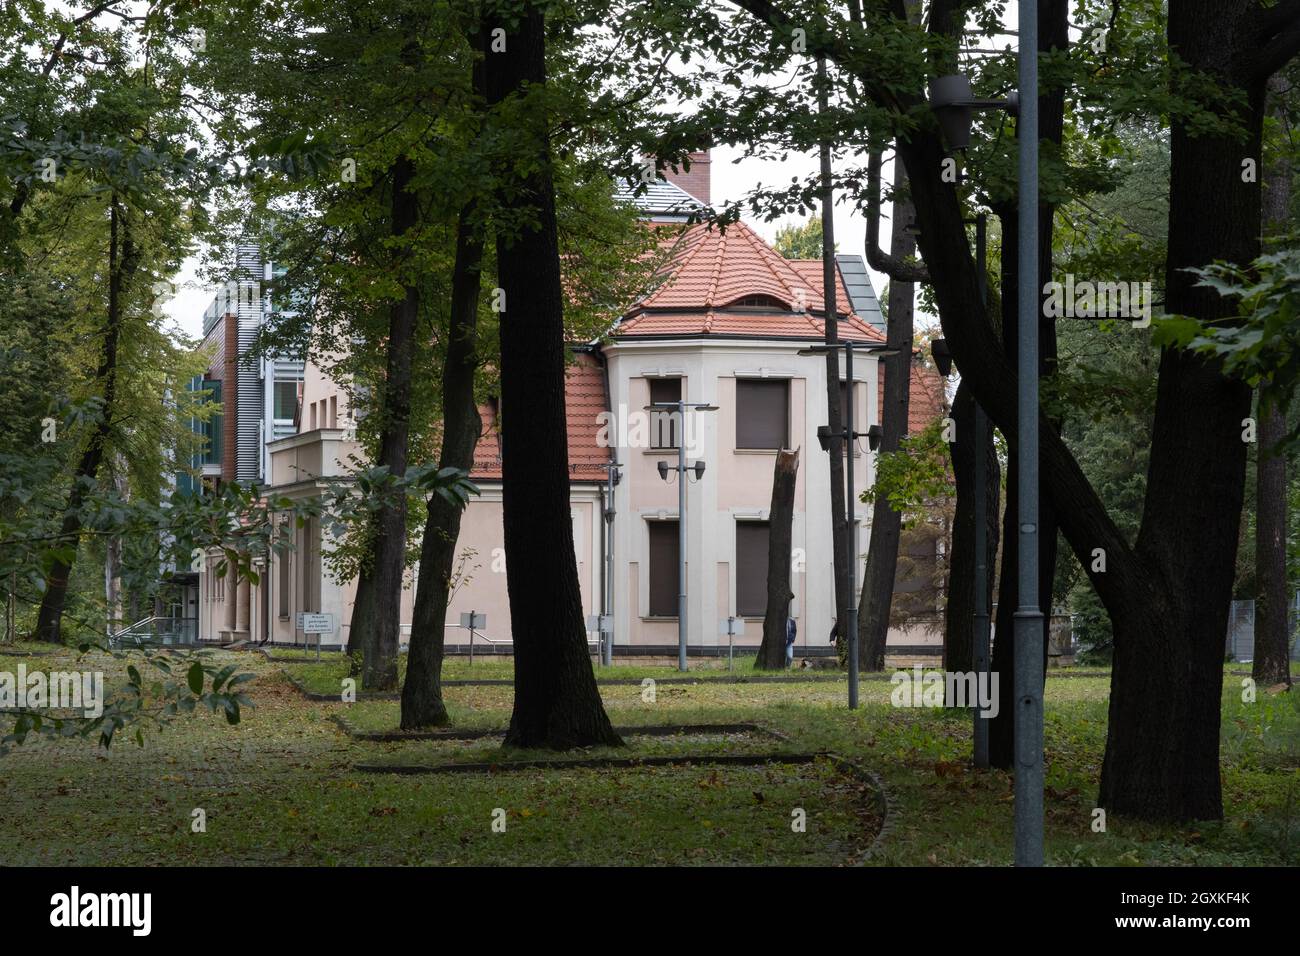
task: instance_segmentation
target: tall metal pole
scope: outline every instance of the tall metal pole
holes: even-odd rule
[[[975,507],[974,512],[975,530],[974,539],[975,555],[974,570],[973,661],[978,687],[987,687],[990,664],[990,616],[988,604],[987,525],[987,470],[986,447],[988,432],[988,421],[982,406],[975,400],[973,434],[975,451],[974,474]],[[973,760],[976,767],[989,768],[989,727],[977,702],[973,717]],[[976,220],[976,261],[980,304],[987,307],[986,244],[986,215],[980,212]]]
[[[615,477],[620,466],[617,461],[611,461],[607,467],[607,483],[608,489],[604,519],[606,523],[606,579],[604,613],[608,620],[608,630],[603,633],[602,661],[605,666],[612,666],[612,647],[614,627],[613,621],[615,602],[615,558],[614,521],[616,512],[614,502],[616,484]]]
[[[678,571],[679,671],[687,672],[687,618],[686,595],[686,493],[685,438],[684,423],[686,403],[684,399],[678,402],[679,425],[678,460],[677,469],[679,488],[679,566]]]
[[[849,683],[849,709],[858,708],[859,686],[858,634],[858,604],[854,597],[856,590],[856,512],[854,500],[854,405],[853,340],[845,340],[846,388],[845,444],[846,452],[846,546],[848,562],[847,570],[848,580],[847,636]]]
[[[1043,865],[1043,705],[1042,614],[1039,604],[1038,568],[1039,458],[1038,423],[1038,322],[1039,300],[1038,265],[1038,35],[1037,0],[1019,0],[1018,82],[1020,106],[1018,154],[1019,201],[1018,216],[1018,500],[1018,583],[1019,605],[1015,613],[1015,714],[1014,725],[1016,756],[1014,803],[1015,831],[1015,862],[1018,867]]]

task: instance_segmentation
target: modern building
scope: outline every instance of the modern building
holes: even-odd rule
[[[214,297],[204,313],[201,352],[209,362],[205,373],[189,382],[191,391],[204,391],[219,408],[205,421],[195,419],[192,427],[208,439],[205,450],[191,462],[193,475],[183,476],[177,491],[202,493],[202,486],[230,482],[265,486],[271,481],[270,441],[298,433],[297,411],[301,397],[305,363],[300,355],[256,355],[252,352],[259,330],[277,315],[269,289],[277,270],[275,264],[264,261],[257,245],[242,243],[236,247],[236,259],[230,281]],[[258,607],[253,584],[209,573],[220,557],[213,554],[198,577],[200,639],[225,643],[253,637],[255,614],[267,610]]]
[[[661,477],[660,461],[674,466],[682,442],[689,463],[703,462],[702,475],[691,470],[685,496],[688,642],[692,654],[725,654],[728,641],[722,622],[733,617],[746,622],[736,647],[757,645],[765,606],[768,522],[777,450],[800,448],[790,566],[799,653],[825,654],[834,617],[829,462],[815,434],[826,418],[825,358],[800,352],[824,339],[821,261],[784,260],[743,221],[721,230],[685,221],[708,197],[707,155],[700,156],[690,172],[621,196],[666,231],[672,246],[666,267],[651,292],[617,318],[604,341],[574,347],[566,378],[567,438],[575,548],[585,613],[593,619],[612,608],[614,655],[675,656],[677,645],[678,493],[674,470]],[[295,548],[273,557],[270,573],[231,596],[215,578],[205,584],[206,639],[251,639],[310,646],[315,640],[300,628],[299,612],[330,613],[335,629],[320,639],[324,647],[346,643],[355,583],[334,581],[327,569],[328,532],[313,522],[302,528],[285,527]],[[471,475],[482,493],[469,502],[458,544],[460,560],[448,617],[448,645],[463,649],[471,637],[457,626],[463,613],[486,615],[485,626],[474,631],[478,649],[509,649],[511,629],[506,584],[501,511],[502,467],[496,406],[490,402],[479,409],[484,424]],[[289,434],[265,430],[266,474],[276,493],[298,498],[317,494],[329,479],[345,476],[359,448],[353,437],[347,392],[310,361],[304,368],[297,429]],[[883,319],[864,263],[856,256],[838,255],[836,296],[839,337],[861,346],[852,381],[839,382],[842,403],[852,402],[860,433],[880,419],[881,365],[870,352],[884,347]],[[942,385],[934,374],[919,369],[913,376],[914,420],[943,414]],[[854,449],[857,491],[874,482],[875,458],[861,439]],[[680,417],[646,410],[650,404],[681,400],[717,407]],[[864,561],[872,509],[858,502],[855,552]],[[408,631],[416,573],[409,570],[402,600],[403,641]],[[229,382],[239,377],[229,344],[239,341],[230,331],[220,336]],[[236,465],[256,458],[235,445]]]

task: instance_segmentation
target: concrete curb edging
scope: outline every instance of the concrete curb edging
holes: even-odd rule
[[[890,792],[885,786],[879,775],[838,754],[831,753],[827,756],[841,772],[867,785],[872,790],[873,800],[881,819],[880,828],[871,844],[853,866],[865,867],[879,851],[892,831],[898,816],[897,804]]]
[[[424,731],[366,731],[358,729],[344,714],[334,713],[329,717],[351,739],[367,742],[445,741],[463,741],[505,736],[506,728],[455,729]],[[785,735],[756,723],[741,722],[735,723],[685,724],[660,724],[613,727],[621,736],[653,736],[666,737],[681,734],[704,733],[741,733],[759,735],[781,740],[789,740]]]

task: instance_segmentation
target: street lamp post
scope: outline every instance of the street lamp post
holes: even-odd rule
[[[1013,624],[1014,666],[1015,863],[1019,866],[1042,866],[1043,852],[1043,617],[1039,601],[1038,480],[1039,301],[1038,262],[1038,0],[1018,0],[1018,93],[1005,104],[972,98],[968,79],[957,75],[941,77],[931,83],[931,105],[950,148],[960,151],[969,144],[972,108],[1003,105],[1018,115],[1017,381],[1018,491],[1018,602]]]
[[[686,546],[686,498],[685,489],[688,470],[685,455],[685,413],[688,408],[698,411],[716,411],[718,407],[707,403],[692,403],[681,400],[675,402],[655,402],[645,407],[649,410],[673,409],[678,415],[678,454],[675,469],[679,487],[679,501],[678,524],[679,528],[678,581],[678,667],[680,672],[687,672]],[[703,460],[697,460],[690,470],[695,470],[697,482],[702,478],[705,466]],[[666,481],[669,468],[667,462],[661,461],[657,463],[660,476]]]
[[[878,425],[872,425],[865,433],[854,432],[853,369],[853,356],[856,348],[882,355],[894,354],[894,350],[867,345],[860,345],[850,339],[833,345],[814,346],[798,351],[800,355],[823,354],[829,350],[842,348],[845,352],[846,408],[842,438],[846,456],[846,545],[848,564],[848,602],[846,626],[849,673],[848,703],[849,709],[857,709],[859,700],[858,622],[858,603],[855,598],[857,553],[856,540],[856,511],[854,497],[855,478],[853,463],[854,440],[866,436],[872,451],[878,447],[882,431]],[[829,425],[818,427],[817,435],[822,448],[828,452],[832,451],[831,430]]]
[[[603,611],[606,627],[601,629],[602,646],[601,651],[602,663],[606,666],[612,665],[613,621],[615,601],[614,595],[615,579],[615,556],[614,527],[616,512],[614,501],[615,489],[620,482],[622,465],[612,458],[607,465],[607,492],[604,517],[606,528],[606,542],[605,599],[603,603]]]
[[[1019,605],[1015,613],[1014,633],[1015,649],[1015,864],[1022,867],[1043,865],[1043,660],[1042,655],[1043,617],[1039,602],[1038,480],[1039,300],[1038,265],[1038,23],[1037,0],[1019,0],[1018,83],[1021,101],[1018,135],[1018,386],[1018,585]]]

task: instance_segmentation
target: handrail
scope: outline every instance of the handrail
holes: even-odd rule
[[[159,615],[154,615],[141,620],[112,634],[111,637],[115,638],[130,632],[143,625],[156,621],[162,620],[169,621],[173,620],[172,618]]]

